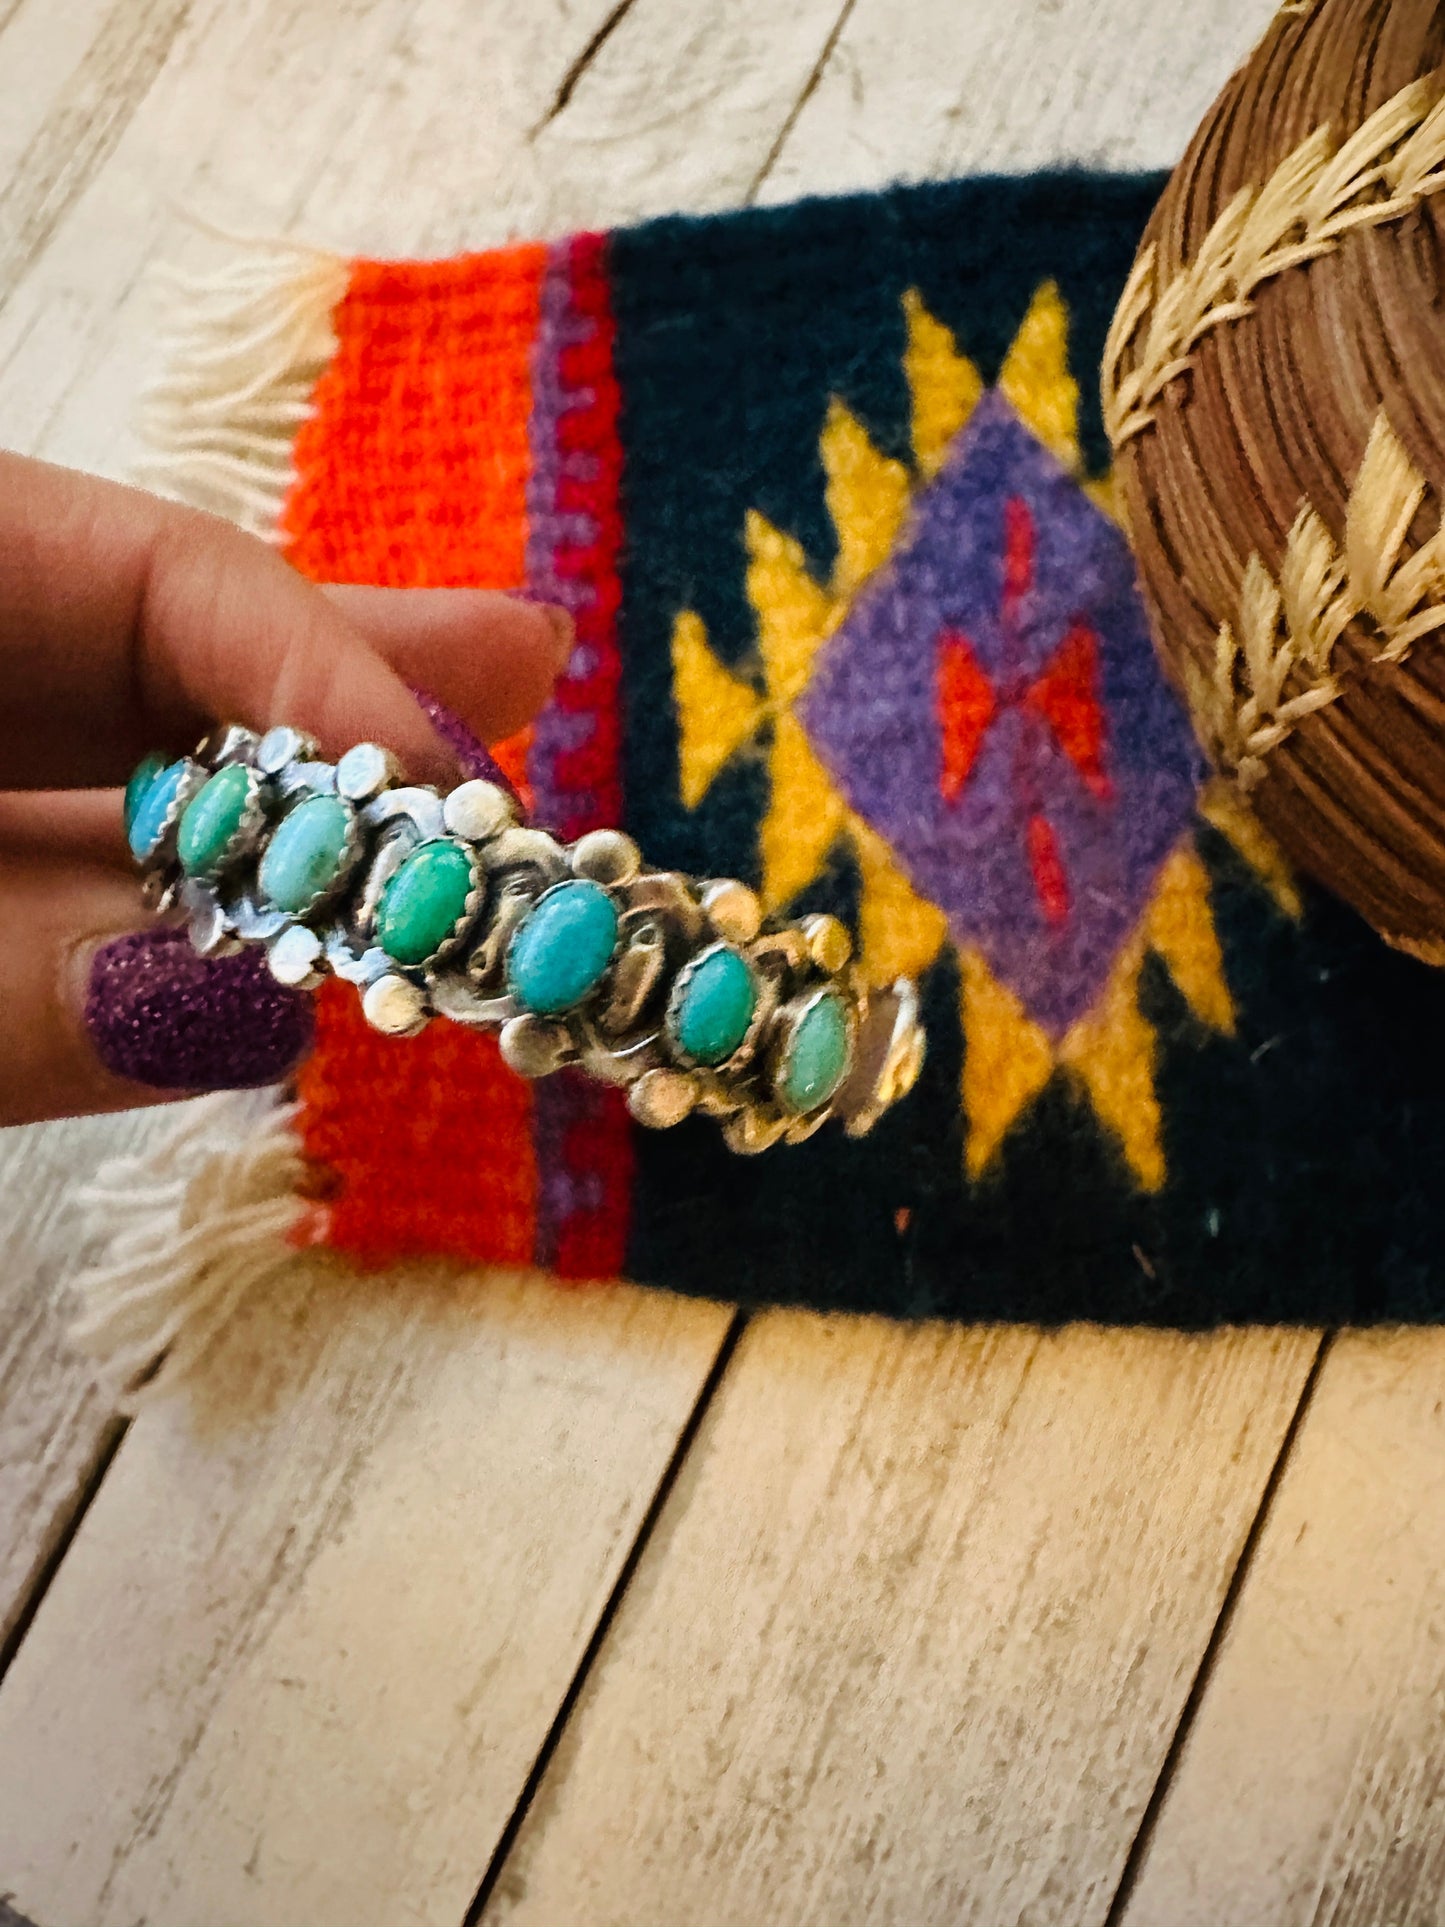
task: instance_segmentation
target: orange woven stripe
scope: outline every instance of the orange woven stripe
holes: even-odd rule
[[[531,1263],[535,1241],[537,1174],[532,1150],[530,1087],[501,1063],[494,1042],[440,1019],[411,1041],[383,1037],[361,1021],[355,988],[332,980],[317,994],[317,1047],[300,1075],[304,1140],[328,1214],[324,1242],[372,1262],[410,1252],[514,1264]]]
[[[296,440],[297,483],[282,520],[288,556],[315,580],[406,586],[518,587],[524,581],[531,357],[546,250],[529,246],[437,263],[358,264],[335,318],[339,349],[314,391],[315,412]],[[534,1248],[537,1186],[529,1087],[502,1066],[495,1043],[438,1020],[409,1043],[379,1038],[365,1025],[352,987],[332,984],[319,996],[317,1048],[300,1076],[303,1142],[330,1202],[326,1242],[365,1257],[420,1250],[502,1262],[529,1262]],[[518,771],[526,746],[514,742],[503,760]]]
[[[339,349],[314,390],[315,416],[301,428],[296,445],[297,484],[282,519],[290,560],[315,580],[414,586],[518,587],[525,574],[525,488],[529,470],[530,354],[536,333],[545,248],[531,245],[443,262],[404,264],[358,262],[335,318]]]

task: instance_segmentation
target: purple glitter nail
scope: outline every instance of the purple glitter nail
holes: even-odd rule
[[[212,960],[197,956],[184,930],[160,929],[126,935],[100,948],[92,966],[84,1019],[101,1061],[115,1074],[162,1090],[194,1092],[259,1087],[278,1081],[291,1071],[310,1046],[313,1032],[312,999],[276,983],[255,951]]]
[[[468,779],[485,779],[501,787],[513,798],[520,814],[525,815],[524,807],[513,783],[486,747],[457,715],[423,690],[413,687],[412,693],[437,732],[457,756],[464,776]]]
[[[182,929],[142,931],[113,941],[98,951],[92,966],[84,1019],[101,1061],[118,1075],[156,1088],[179,1092],[260,1087],[285,1078],[310,1048],[314,1029],[312,998],[278,985],[254,950],[215,960],[198,957]],[[493,781],[520,803],[514,785],[483,744],[455,714],[422,690],[413,691],[430,721],[456,755],[465,776]]]

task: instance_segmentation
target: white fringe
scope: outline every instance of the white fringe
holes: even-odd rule
[[[296,1110],[273,1093],[223,1093],[187,1106],[172,1130],[142,1155],[113,1159],[77,1197],[101,1254],[75,1285],[82,1308],[69,1336],[97,1362],[97,1379],[128,1412],[191,1376],[241,1301],[280,1270],[293,1255],[286,1241],[309,1207],[299,1193],[305,1166],[292,1126]],[[346,291],[351,265],[338,255],[299,242],[230,234],[187,213],[186,219],[233,250],[227,265],[202,276],[166,266],[158,270],[166,371],[142,397],[139,428],[155,454],[136,469],[136,479],[161,493],[226,516],[268,540],[277,540],[279,519],[294,476],[294,444],[317,379],[337,349],[332,314]]]
[[[297,1106],[279,1102],[275,1092],[227,1092],[190,1104],[174,1128],[142,1155],[115,1158],[78,1195],[91,1235],[103,1242],[102,1256],[76,1283],[83,1310],[69,1332],[72,1342],[98,1362],[97,1378],[126,1412],[171,1389],[192,1374],[244,1297],[264,1285],[295,1255],[287,1240],[309,1209],[299,1190],[306,1167],[293,1127]]]
[[[228,264],[204,276],[165,266],[154,271],[164,313],[159,331],[166,354],[166,372],[143,394],[139,430],[156,454],[136,466],[136,479],[155,491],[226,516],[273,542],[284,502],[294,479],[293,444],[300,425],[309,417],[314,384],[338,347],[332,317],[347,288],[351,264],[341,256],[296,241],[233,235],[191,218],[195,224],[236,250]]]

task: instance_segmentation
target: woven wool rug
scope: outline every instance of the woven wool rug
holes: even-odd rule
[[[414,1252],[548,1270],[565,1281],[617,1277],[730,1299],[972,1319],[1321,1322],[1433,1318],[1444,1312],[1445,984],[1295,880],[1244,808],[1208,773],[1154,655],[1112,496],[1096,383],[1105,330],[1162,178],[1064,174],[920,186],[421,263],[350,262],[281,249],[244,281],[246,314],[291,317],[267,393],[310,396],[275,521],[295,567],[322,581],[529,587],[574,612],[577,648],[548,711],[499,755],[541,821],[566,837],[620,822],[656,864],[750,880],[770,908],[829,909],[850,922],[870,981],[919,976],[930,1048],[920,1087],[862,1143],[832,1132],[752,1161],[731,1156],[706,1120],[656,1134],[632,1127],[620,1097],[565,1073],[530,1087],[502,1067],[494,1044],[439,1021],[407,1043],[371,1034],[349,986],[320,993],[315,1048],[286,1107],[215,1114],[216,1143],[192,1127],[168,1155],[204,1228],[171,1263],[175,1294],[201,1293],[214,1252],[244,1248],[252,1271],[295,1243],[323,1244],[368,1266]],[[254,519],[272,511],[259,484],[237,494]],[[236,326],[220,297],[211,333]]]

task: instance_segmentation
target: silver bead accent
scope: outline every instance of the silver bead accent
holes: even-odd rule
[[[269,944],[267,952],[267,963],[271,974],[281,984],[294,988],[312,988],[321,981],[322,941],[312,930],[300,925],[293,925],[285,930]]]
[[[314,739],[291,727],[281,725],[269,729],[261,738],[256,748],[254,758],[255,766],[267,775],[280,776],[289,764],[307,761],[315,757],[317,749]]]
[[[386,1034],[398,1036],[412,1036],[425,1026],[427,1016],[426,997],[420,987],[405,977],[388,973],[367,986],[362,998],[363,1014],[372,1027]]]
[[[641,867],[641,857],[638,847],[632,838],[617,830],[603,829],[587,833],[572,846],[570,857],[573,873],[611,887],[628,883],[638,875]]]
[[[748,944],[757,936],[762,924],[762,907],[756,893],[742,882],[732,879],[707,881],[701,888],[701,906],[710,923],[719,936],[735,944]]]
[[[338,792],[348,800],[358,804],[368,803],[401,776],[395,757],[375,743],[361,743],[346,751],[335,766]]]
[[[649,1128],[662,1129],[671,1128],[682,1122],[697,1105],[697,1088],[687,1073],[667,1068],[658,1068],[647,1072],[628,1090],[627,1107],[636,1121]]]
[[[515,822],[515,807],[510,796],[496,784],[479,779],[465,782],[448,794],[443,805],[443,816],[446,829],[454,835],[478,843],[487,841]]]
[[[550,1075],[576,1054],[566,1024],[540,1018],[530,1013],[524,1013],[513,1017],[503,1025],[499,1038],[500,1054],[509,1067],[524,1077],[535,1079]]]

